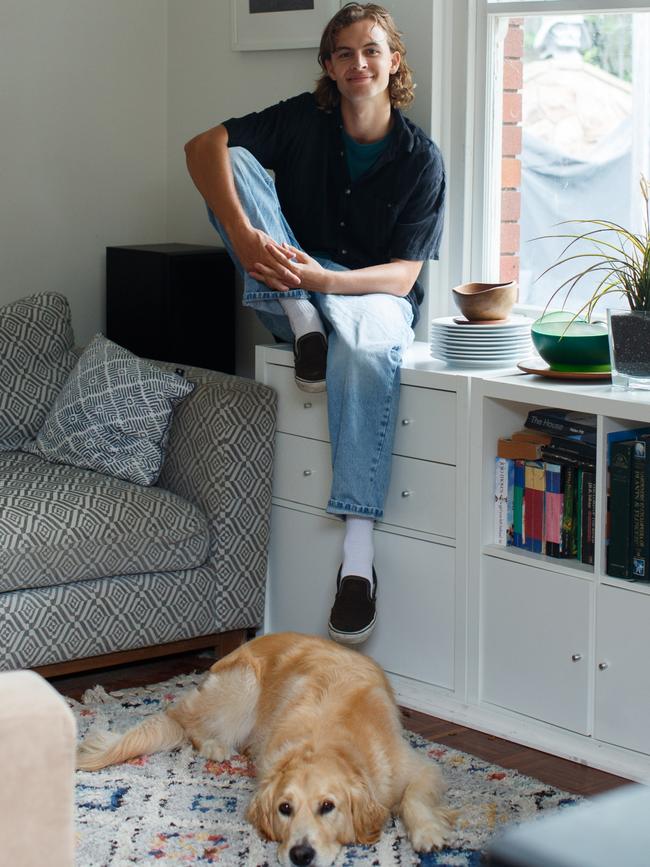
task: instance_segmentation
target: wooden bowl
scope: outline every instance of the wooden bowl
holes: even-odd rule
[[[510,313],[518,296],[518,285],[516,281],[505,283],[480,283],[476,282],[463,284],[452,289],[452,295],[457,306],[468,321],[490,321],[506,319]]]

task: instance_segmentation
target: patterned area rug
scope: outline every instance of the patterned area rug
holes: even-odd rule
[[[77,772],[77,867],[100,867],[155,863],[164,865],[217,864],[227,867],[263,867],[277,864],[275,845],[262,841],[243,817],[254,783],[254,767],[241,755],[219,764],[200,757],[188,746],[176,751],[141,758],[97,772]],[[521,821],[550,809],[575,803],[579,798],[528,777],[410,734],[411,743],[439,763],[448,786],[447,803],[460,812],[457,824],[445,850],[419,856],[411,849],[400,820],[391,820],[376,846],[348,846],[337,860],[337,867],[410,865],[460,867],[480,865],[482,849],[495,832],[507,823]],[[197,673],[147,687],[106,693],[101,686],[86,692],[81,703],[67,699],[77,718],[81,737],[94,725],[119,731],[129,728],[145,716],[162,710],[205,676]]]

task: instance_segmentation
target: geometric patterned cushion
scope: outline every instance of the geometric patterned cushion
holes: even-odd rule
[[[65,297],[57,293],[40,293],[0,307],[0,361],[2,373],[0,380],[0,451],[18,449],[35,437],[55,399],[76,361],[76,356],[72,350],[74,343],[69,306]]]
[[[209,548],[209,534],[205,515],[199,508],[175,494],[157,487],[144,487],[94,472],[51,463],[24,452],[2,452],[0,460],[0,593],[25,588],[45,587],[118,575],[173,571],[197,567],[206,561]]]
[[[54,462],[95,470],[143,485],[152,485],[158,478],[163,462],[174,407],[194,389],[194,384],[173,373],[166,372],[97,334],[88,345],[54,403],[35,441],[27,446],[26,450]]]

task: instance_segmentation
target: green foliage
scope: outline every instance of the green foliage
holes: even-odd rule
[[[580,220],[566,221],[560,225],[570,224],[590,227],[585,232],[543,236],[547,238],[570,239],[560,255],[560,259],[542,273],[546,274],[558,266],[571,262],[580,262],[586,266],[561,284],[552,294],[547,304],[547,308],[558,294],[566,287],[566,299],[580,280],[588,274],[596,274],[600,279],[590,298],[575,315],[585,314],[589,320],[596,305],[601,299],[610,294],[622,296],[632,310],[650,311],[650,184],[642,175],[640,185],[644,206],[643,232],[636,234],[615,223],[604,220]],[[573,252],[574,245],[587,242],[591,247],[588,252]]]

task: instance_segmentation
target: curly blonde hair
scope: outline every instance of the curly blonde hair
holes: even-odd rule
[[[341,30],[361,20],[371,20],[386,32],[390,52],[400,52],[401,58],[400,65],[397,71],[390,75],[388,89],[392,108],[404,108],[410,105],[414,98],[414,85],[412,73],[405,59],[406,49],[392,17],[384,7],[373,3],[362,3],[350,2],[343,6],[333,17],[326,26],[321,39],[318,60],[323,72],[317,80],[314,95],[320,108],[330,110],[339,104],[340,97],[336,83],[330,79],[325,64],[331,57],[336,47],[336,38]]]

